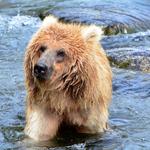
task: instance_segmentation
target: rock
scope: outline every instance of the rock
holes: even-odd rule
[[[125,68],[129,69],[138,70],[146,72],[150,72],[150,31],[148,30],[149,31],[130,34],[121,35],[111,36],[105,36],[102,40],[101,42],[103,46],[107,53],[109,59],[112,65],[121,68]]]
[[[138,70],[146,72],[150,72],[150,49],[144,49],[143,51],[141,47],[141,49],[131,48],[115,48],[117,49],[113,49],[107,50],[108,57],[110,61],[113,66],[116,66],[120,68],[124,68]]]

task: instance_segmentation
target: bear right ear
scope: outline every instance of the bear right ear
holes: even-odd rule
[[[58,22],[58,19],[56,17],[49,15],[50,16],[45,17],[42,24],[42,27],[45,27],[49,26]]]
[[[101,27],[94,25],[89,25],[91,26],[86,26],[82,28],[81,32],[82,36],[83,37],[85,41],[93,40],[98,41],[101,39],[103,32]]]

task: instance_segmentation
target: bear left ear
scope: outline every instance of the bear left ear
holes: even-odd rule
[[[44,21],[43,19],[42,27],[46,27],[56,23],[58,22],[58,19],[55,17],[50,15],[50,16],[45,17]]]
[[[94,40],[99,41],[101,38],[103,33],[102,28],[95,25],[90,25],[92,26],[83,27],[81,31],[81,33],[83,37],[85,40],[86,41],[90,40]]]

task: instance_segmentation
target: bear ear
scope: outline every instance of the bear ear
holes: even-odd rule
[[[83,27],[81,31],[81,33],[83,37],[85,40],[86,41],[90,40],[94,40],[99,41],[101,38],[103,33],[102,28],[95,25],[91,25],[89,26]]]
[[[50,16],[45,17],[42,24],[42,27],[45,27],[49,26],[58,22],[58,19],[56,17],[49,15]]]

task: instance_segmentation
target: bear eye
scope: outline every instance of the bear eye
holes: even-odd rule
[[[46,46],[40,46],[39,50],[40,52],[44,52],[47,48]]]
[[[57,59],[57,62],[62,62],[63,61],[66,54],[64,50],[65,49],[62,49],[58,50],[56,55]]]

